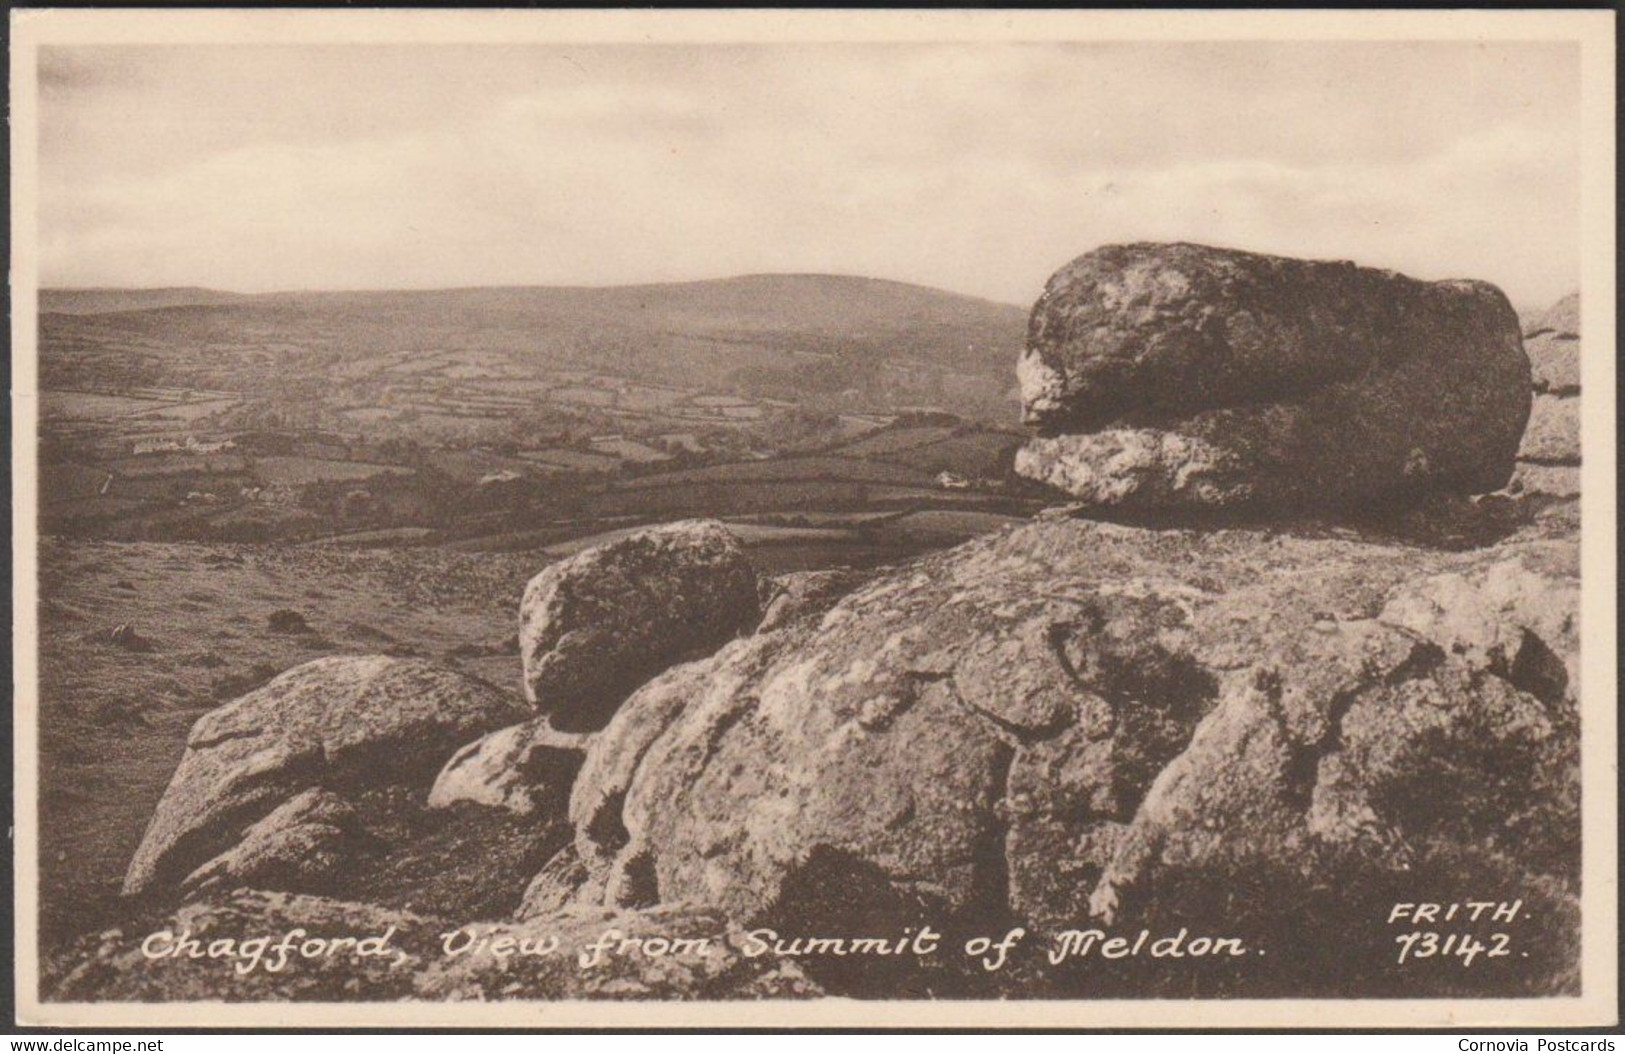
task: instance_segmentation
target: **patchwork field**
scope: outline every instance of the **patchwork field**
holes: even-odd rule
[[[411,470],[402,467],[373,463],[294,457],[273,457],[258,458],[255,463],[255,472],[262,482],[273,484],[300,484],[321,481],[363,480],[382,475],[411,475]]]

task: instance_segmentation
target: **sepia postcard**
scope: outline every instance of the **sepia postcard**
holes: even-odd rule
[[[396,1027],[1566,1028],[1618,1022],[1613,11],[836,11],[13,10],[11,20],[16,1006],[21,1025],[92,1028]]]

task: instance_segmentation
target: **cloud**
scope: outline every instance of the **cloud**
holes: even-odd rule
[[[1188,47],[906,47],[507,49],[492,53],[390,52],[361,63],[345,51],[121,58],[144,79],[118,88],[64,92],[43,161],[43,274],[54,284],[199,284],[238,288],[630,282],[778,270],[831,270],[913,280],[1024,304],[1061,262],[1107,241],[1176,238],[1375,263],[1429,276],[1487,276],[1527,302],[1553,299],[1576,283],[1578,133],[1572,55],[1543,45],[1487,52],[1467,47],[1203,45]]]

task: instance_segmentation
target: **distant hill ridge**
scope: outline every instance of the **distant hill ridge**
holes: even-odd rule
[[[793,398],[809,392],[873,391],[887,368],[890,399],[895,405],[931,405],[968,415],[1003,417],[1009,413],[1009,375],[1025,337],[1027,309],[903,282],[841,275],[760,274],[712,280],[621,286],[508,286],[421,290],[306,291],[244,294],[202,289],[49,289],[41,291],[42,331],[47,338],[125,341],[172,349],[164,356],[183,366],[199,349],[267,345],[279,359],[297,349],[335,356],[355,376],[369,359],[465,351],[495,354],[527,370],[582,367],[672,383]],[[322,370],[330,367],[288,359],[273,369]],[[923,370],[936,374],[915,380],[910,372]]]
[[[103,287],[41,289],[39,295],[40,313],[78,314],[95,314],[168,307],[226,303],[247,299],[247,295],[198,287],[125,288]]]
[[[486,300],[512,297],[623,300],[631,296],[666,299],[750,297],[770,292],[803,296],[821,294],[881,293],[928,302],[959,301],[1025,314],[1024,307],[896,280],[851,275],[808,273],[763,273],[711,279],[614,285],[556,285],[522,284],[389,289],[293,290],[247,293],[193,286],[138,288],[102,287],[64,287],[40,289],[41,313],[86,314],[228,304],[290,303],[304,301],[376,301],[420,298]]]

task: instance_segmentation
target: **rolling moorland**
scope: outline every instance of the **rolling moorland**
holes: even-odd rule
[[[414,293],[233,294],[208,290],[46,290],[41,294],[42,818],[47,945],[111,919],[119,878],[197,716],[291,666],[324,655],[376,651],[437,658],[504,685],[513,680],[513,612],[525,581],[549,561],[643,524],[697,515],[725,518],[765,573],[894,562],[1022,519],[1040,504],[1008,471],[1021,436],[1011,371],[1026,325],[1022,309],[895,283],[815,276],[770,276],[624,289],[491,289]]]
[[[605,289],[478,289],[419,292],[238,295],[202,290],[46,290],[41,301],[42,511],[46,531],[74,536],[163,541],[411,541],[523,547],[694,512],[774,517],[812,512],[899,512],[926,506],[988,510],[1013,500],[1005,472],[1018,435],[1010,366],[1023,338],[1023,312],[1013,307],[895,283],[822,276],[763,276],[712,282]]]

